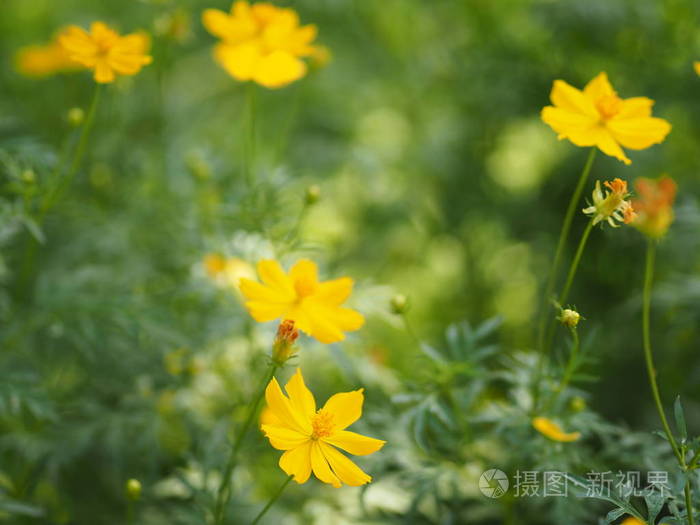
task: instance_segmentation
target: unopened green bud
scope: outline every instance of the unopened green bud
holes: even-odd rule
[[[142,484],[136,479],[132,478],[126,481],[125,489],[126,495],[129,500],[135,501],[140,499],[142,488]]]
[[[557,319],[565,326],[571,328],[575,328],[578,324],[582,317],[579,313],[574,310],[570,309],[562,309],[560,316]]]
[[[390,301],[391,308],[394,313],[398,315],[405,313],[409,309],[408,299],[406,295],[402,294],[396,294]]]
[[[67,116],[67,120],[70,125],[74,127],[78,127],[82,124],[84,120],[85,114],[83,109],[79,107],[73,107],[68,111]]]
[[[570,406],[573,411],[575,412],[579,412],[584,411],[587,405],[586,402],[582,397],[579,396],[573,397],[570,402]]]
[[[317,185],[312,185],[307,188],[305,196],[305,200],[307,205],[312,205],[316,203],[320,199],[321,193],[321,188]]]
[[[22,171],[21,176],[22,180],[27,183],[32,184],[36,181],[36,175],[34,171],[29,168]]]

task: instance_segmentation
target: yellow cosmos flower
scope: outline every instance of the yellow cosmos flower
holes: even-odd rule
[[[635,182],[635,189],[640,198],[632,200],[632,205],[637,215],[632,224],[643,233],[653,238],[659,238],[665,235],[674,218],[673,205],[677,191],[677,185],[671,177],[664,176],[656,180],[645,178],[638,178]]]
[[[627,223],[634,221],[635,213],[630,202],[626,200],[629,195],[626,182],[616,177],[612,182],[607,181],[603,184],[610,190],[603,193],[598,180],[592,195],[594,204],[582,210],[586,214],[592,217],[594,225],[605,220],[613,227],[617,227],[616,221]]]
[[[542,417],[537,417],[532,420],[533,427],[539,432],[551,440],[561,442],[573,442],[578,440],[581,436],[580,432],[565,433],[560,426],[548,418]]]
[[[627,517],[624,521],[622,521],[620,525],[646,525],[645,523],[634,517],[629,516],[631,517]]]
[[[226,287],[231,287],[240,292],[239,283],[242,277],[251,279],[255,278],[255,271],[251,264],[239,258],[232,257],[228,258],[216,253],[210,253],[205,256],[203,260],[204,267],[208,276],[216,282],[219,286]]]
[[[26,76],[37,77],[44,77],[53,75],[58,73],[79,70],[82,66],[70,58],[68,53],[59,42],[60,32],[58,36],[50,43],[43,45],[34,45],[21,48],[17,53],[15,57],[15,61],[16,69],[22,74]]]
[[[610,84],[606,73],[602,72],[587,84],[582,91],[561,80],[555,80],[550,96],[553,106],[546,106],[541,113],[542,120],[558,133],[559,139],[568,139],[577,146],[597,146],[601,151],[622,161],[626,164],[632,163],[625,154],[622,147],[640,151],[663,141],[672,128],[666,120],[650,116],[654,101],[646,97],[620,98]]]
[[[298,483],[306,483],[312,471],[318,479],[337,488],[343,483],[352,486],[359,486],[370,482],[372,478],[355,465],[350,459],[335,448],[335,446],[354,455],[366,455],[378,451],[386,442],[344,430],[360,418],[364,399],[363,389],[332,395],[321,409],[317,410],[314,396],[305,385],[301,370],[297,370],[285,387],[286,396],[274,377],[267,387],[265,394],[267,408],[261,428],[274,448],[285,451],[279,461],[279,466]]]
[[[89,32],[77,26],[71,26],[59,37],[59,41],[72,60],[94,70],[94,78],[97,83],[112,83],[115,79],[117,74],[124,75],[136,75],[144,65],[151,63],[152,57],[147,54],[150,44],[150,38],[144,33],[134,33],[122,36],[102,22],[92,22]]]
[[[301,58],[310,57],[322,61],[327,54],[327,50],[311,45],[318,33],[315,25],[300,26],[299,15],[291,8],[279,8],[267,2],[262,2],[251,5],[246,1],[235,1],[229,14],[216,9],[208,9],[203,12],[202,20],[205,27],[211,34],[222,40],[214,49],[215,59],[231,76],[240,81],[253,81],[268,88],[279,88],[303,77],[307,71],[307,65]]]
[[[297,262],[286,275],[278,261],[264,260],[259,262],[257,268],[262,284],[245,278],[240,279],[240,290],[247,300],[245,306],[256,321],[265,322],[280,318],[293,320],[297,328],[323,343],[332,343],[345,339],[344,332],[358,330],[364,323],[364,317],[354,310],[341,306],[347,299],[352,291],[353,283],[352,279],[345,277],[319,283],[317,265],[311,261],[304,259]]]

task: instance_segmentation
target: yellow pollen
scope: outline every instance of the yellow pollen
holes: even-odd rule
[[[306,278],[301,278],[294,281],[295,290],[300,299],[311,295],[315,292],[317,285],[313,280]]]
[[[595,104],[603,120],[609,120],[619,113],[622,104],[622,100],[617,95],[613,94],[614,95],[606,95],[598,99]]]
[[[330,436],[332,434],[334,426],[333,416],[334,415],[320,408],[314,416],[312,420],[312,439],[317,439]]]

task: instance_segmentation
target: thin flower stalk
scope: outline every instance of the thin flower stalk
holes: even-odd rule
[[[255,525],[259,523],[259,522],[279,498],[284,491],[288,485],[295,476],[289,475],[278,489],[276,493],[272,497],[265,506],[258,514],[251,524],[251,525]]]
[[[650,330],[650,318],[651,298],[656,247],[655,239],[649,238],[647,245],[643,297],[642,323],[644,352],[649,382],[654,400],[665,434],[682,471],[689,471],[689,466],[686,462],[685,455],[680,449],[670,428],[661,400],[652,353]],[[689,525],[694,525],[694,519],[692,503],[692,493],[690,481],[686,480],[684,489],[687,514]]]
[[[537,347],[539,351],[535,386],[533,407],[537,406],[539,394],[539,385],[543,372],[545,357],[544,345],[549,317],[549,303],[552,298],[565,247],[569,236],[574,215],[581,199],[582,193],[590,174],[596,155],[597,150],[594,146],[590,151],[574,191],[568,205],[560,233],[554,257],[545,289],[542,298],[538,331]]]
[[[249,410],[245,420],[232,445],[229,456],[217,494],[214,513],[214,521],[215,525],[220,525],[224,523],[225,511],[231,499],[231,480],[232,474],[237,462],[237,457],[245,437],[256,417],[259,407],[264,396],[267,385],[271,381],[280,365],[276,362],[272,361],[269,366],[253,401],[249,406]]]
[[[99,105],[102,89],[101,84],[96,84],[95,89],[88,113],[83,124],[77,146],[68,171],[58,182],[54,190],[49,195],[44,202],[40,210],[39,223],[71,184],[81,164],[93,125],[96,112]],[[59,166],[57,173],[60,174],[63,166]]]

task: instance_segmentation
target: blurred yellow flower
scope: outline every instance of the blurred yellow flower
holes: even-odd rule
[[[231,287],[240,292],[239,285],[241,278],[255,279],[255,271],[251,264],[239,258],[232,257],[228,258],[216,253],[206,254],[203,260],[204,267],[208,276],[212,279],[219,285],[225,287]]]
[[[558,139],[568,139],[577,146],[597,146],[601,151],[622,161],[626,164],[631,164],[621,147],[640,151],[663,141],[672,128],[666,120],[650,116],[654,101],[646,97],[620,98],[610,84],[606,73],[602,72],[587,84],[582,91],[561,80],[555,80],[550,96],[553,106],[545,106],[541,113],[542,120],[558,133]]]
[[[551,440],[561,442],[573,442],[578,440],[581,436],[580,432],[565,433],[560,426],[548,418],[542,417],[537,417],[532,420],[533,427],[539,432]]]
[[[92,22],[89,32],[77,26],[70,26],[59,37],[59,41],[72,60],[94,70],[94,78],[97,83],[112,83],[115,79],[117,74],[126,75],[135,75],[146,65],[152,62],[152,57],[147,54],[150,44],[150,38],[144,33],[134,33],[122,36],[102,22]]]
[[[700,61],[696,61],[695,63],[694,61],[694,68],[697,74],[700,75]]]
[[[22,74],[26,76],[41,77],[49,76],[63,72],[76,71],[84,67],[70,58],[68,53],[59,42],[58,38],[62,32],[59,32],[59,36],[50,43],[43,45],[35,45],[23,47],[16,53],[15,62],[16,69]]]
[[[274,377],[267,387],[265,394],[267,405],[261,428],[274,448],[285,451],[279,461],[279,466],[298,483],[306,483],[312,471],[318,479],[337,488],[343,483],[352,486],[359,486],[370,482],[372,478],[355,465],[350,459],[335,448],[340,448],[354,455],[366,455],[378,451],[386,442],[344,430],[361,417],[364,397],[363,389],[332,395],[321,409],[317,410],[314,396],[305,385],[301,371],[299,368],[285,386],[286,396]]]
[[[620,525],[648,525],[636,518],[630,516],[623,520]]]
[[[592,194],[593,200],[593,204],[581,211],[593,218],[593,225],[605,220],[613,227],[617,227],[616,220],[620,222],[629,223],[633,221],[636,215],[630,202],[626,200],[629,195],[626,182],[616,177],[612,182],[608,181],[604,183],[606,187],[610,191],[602,192],[600,185],[600,181],[596,181],[595,189]]]
[[[638,178],[635,182],[635,189],[639,198],[632,200],[632,206],[637,215],[632,224],[643,233],[653,238],[659,238],[665,235],[674,218],[673,205],[677,191],[677,186],[674,180],[668,176],[663,176],[656,180],[645,178]]]
[[[277,261],[263,260],[258,263],[257,268],[262,284],[245,278],[240,279],[240,289],[247,300],[245,304],[252,317],[259,322],[265,322],[280,318],[293,320],[297,328],[323,343],[330,343],[343,340],[345,336],[343,332],[358,330],[364,323],[364,317],[354,310],[341,306],[347,299],[352,291],[353,283],[352,279],[345,277],[329,281],[319,282],[317,265],[311,261],[304,259],[297,262],[287,275]]]
[[[217,9],[208,9],[203,12],[202,21],[206,29],[222,41],[214,47],[214,58],[231,76],[240,81],[253,81],[267,88],[279,88],[303,77],[307,71],[307,65],[301,58],[309,57],[320,63],[327,61],[329,54],[326,49],[311,45],[317,34],[317,28],[313,24],[301,26],[298,14],[292,8],[279,8],[267,2],[261,2],[251,5],[244,0],[234,2],[229,14]]]

